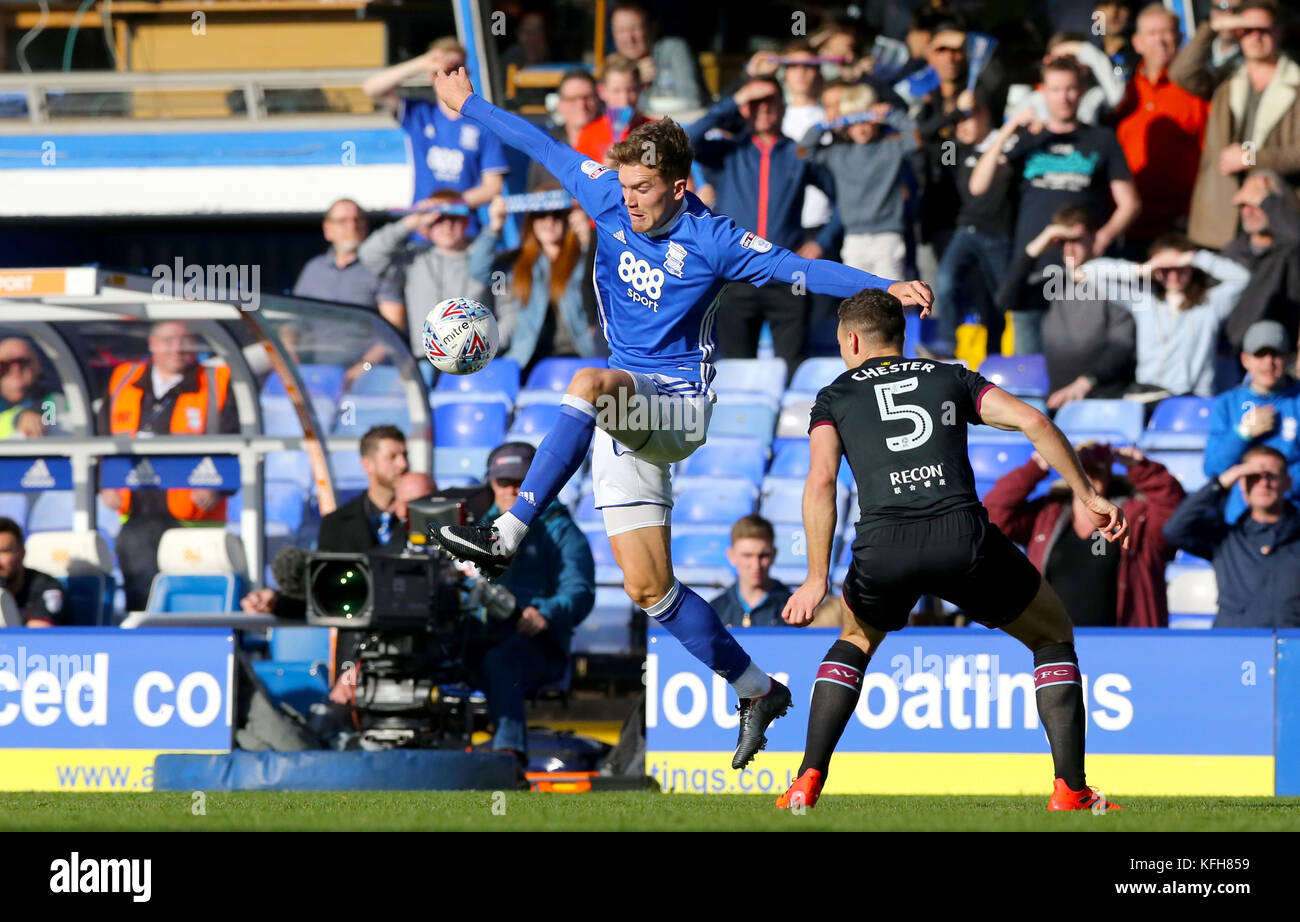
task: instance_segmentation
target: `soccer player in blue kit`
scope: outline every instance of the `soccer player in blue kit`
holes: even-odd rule
[[[712,214],[686,186],[694,156],[685,131],[670,119],[641,125],[606,154],[616,170],[591,161],[534,126],[475,95],[463,67],[434,79],[441,102],[544,165],[594,220],[597,252],[593,277],[602,327],[610,346],[609,368],[578,369],[565,395],[557,422],[541,443],[514,506],[490,524],[443,527],[430,536],[455,557],[480,565],[489,576],[502,571],[536,517],[579,469],[594,438],[592,470],[596,499],[629,597],[713,671],[729,682],[739,697],[740,731],[732,768],[743,768],[766,743],[765,728],[790,707],[790,691],[755,665],[706,601],[674,578],[670,555],[671,466],[702,445],[713,400],[713,322],[721,291],[729,283],[763,284],[775,278],[821,293],[849,297],[866,288],[886,289],[904,304],[929,309],[933,295],[922,281],[890,281],[829,261],[804,259],[738,227],[726,216]]]

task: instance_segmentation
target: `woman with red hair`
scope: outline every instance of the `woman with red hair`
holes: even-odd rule
[[[516,360],[525,375],[535,361],[550,356],[598,356],[597,331],[584,308],[584,287],[592,230],[589,217],[576,205],[570,209],[528,213],[522,222],[520,248],[497,259],[492,277],[496,316],[503,344],[500,354]],[[499,197],[490,204],[488,234],[499,235],[506,216],[506,202]],[[532,191],[541,192],[560,188],[558,184],[546,183]]]

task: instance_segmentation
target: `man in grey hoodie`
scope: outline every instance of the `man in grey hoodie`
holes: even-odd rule
[[[371,233],[357,250],[363,265],[382,278],[393,277],[402,280],[407,317],[407,331],[413,354],[418,358],[424,356],[423,327],[425,316],[440,301],[455,297],[471,298],[492,306],[490,296],[490,275],[495,237],[483,234],[472,243],[467,235],[469,222],[468,211],[460,204],[460,193],[444,188],[416,204],[416,208],[444,207],[449,210],[410,214]],[[427,248],[411,238],[413,232],[433,244]]]
[[[1012,312],[1016,354],[1039,351],[1046,357],[1051,392],[1046,405],[1051,410],[1078,399],[1120,397],[1133,381],[1136,362],[1136,327],[1131,313],[1123,304],[1107,299],[1104,286],[1075,278],[1075,270],[1092,256],[1096,225],[1086,205],[1071,203],[1058,209],[1047,226],[1015,255],[998,293],[998,306]],[[1042,272],[1033,268],[1046,251],[1048,255]],[[1027,319],[1040,318],[1041,330],[1035,332]],[[1038,343],[1026,342],[1038,332]]]

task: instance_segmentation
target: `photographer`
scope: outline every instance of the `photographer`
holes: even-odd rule
[[[514,595],[519,611],[519,619],[501,624],[485,638],[487,646],[478,664],[478,677],[486,693],[488,707],[496,725],[492,749],[511,752],[526,765],[525,695],[545,684],[561,678],[565,672],[572,632],[594,607],[594,563],[587,539],[561,503],[555,501],[538,516],[543,527],[531,529],[499,582]],[[482,517],[487,520],[512,507],[534,455],[534,446],[524,442],[508,442],[497,447],[490,455],[486,478],[494,494],[495,506]]]

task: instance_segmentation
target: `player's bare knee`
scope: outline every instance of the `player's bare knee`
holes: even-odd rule
[[[585,400],[594,404],[599,397],[605,394],[612,393],[619,385],[620,377],[618,373],[610,370],[591,367],[586,367],[576,371],[570,383],[567,393]]]
[[[660,580],[626,578],[624,582],[625,591],[633,603],[644,610],[652,608],[664,599],[671,587],[671,580],[666,587]]]

